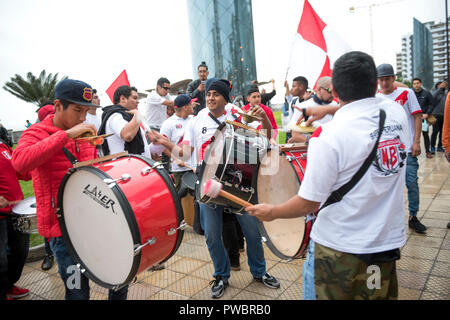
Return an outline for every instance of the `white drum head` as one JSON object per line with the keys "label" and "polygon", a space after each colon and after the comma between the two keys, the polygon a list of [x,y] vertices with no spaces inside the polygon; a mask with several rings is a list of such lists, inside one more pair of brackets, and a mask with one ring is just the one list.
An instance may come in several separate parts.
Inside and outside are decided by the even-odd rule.
{"label": "white drum head", "polygon": [[[300,186],[299,179],[294,169],[284,155],[278,156],[278,150],[270,150],[260,165],[257,181],[257,194],[259,203],[267,203],[277,205],[285,202],[297,194]],[[274,254],[281,253],[282,258],[294,257],[300,248],[302,243],[305,231],[305,219],[301,217],[292,219],[280,219],[269,222],[262,222],[263,230],[262,234],[266,236],[269,246],[273,246],[275,250]],[[279,161],[278,170],[272,174],[261,174],[269,172],[268,167],[273,165],[272,161]]]}
{"label": "white drum head", "polygon": [[[200,199],[206,195],[204,192],[204,184],[209,180],[215,177],[219,164],[223,164],[224,160],[223,158],[223,154],[225,143],[225,134],[227,126],[224,126],[220,132],[218,129],[214,135],[214,140],[208,147],[208,149],[205,155],[205,168],[202,174],[200,185]],[[209,157],[206,157],[207,153]]]}
{"label": "white drum head", "polygon": [[30,197],[28,198],[23,200],[18,203],[12,208],[12,212],[15,214],[20,215],[36,215],[36,198],[34,197]]}
{"label": "white drum head", "polygon": [[95,173],[94,170],[77,170],[70,176],[65,185],[62,200],[64,221],[70,241],[84,268],[88,269],[91,274],[101,281],[109,285],[119,285],[125,282],[132,269],[134,253],[134,244],[131,232],[123,210],[116,195],[108,186],[99,175]]}

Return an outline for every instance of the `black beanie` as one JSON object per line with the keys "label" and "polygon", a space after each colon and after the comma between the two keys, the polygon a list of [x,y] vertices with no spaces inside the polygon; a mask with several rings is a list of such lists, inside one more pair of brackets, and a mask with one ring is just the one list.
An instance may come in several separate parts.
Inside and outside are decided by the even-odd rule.
{"label": "black beanie", "polygon": [[214,90],[221,94],[224,97],[227,102],[229,102],[230,88],[231,83],[227,80],[223,79],[221,80],[217,80],[213,81],[210,83],[207,82],[205,85],[206,92],[211,91],[209,90]]}

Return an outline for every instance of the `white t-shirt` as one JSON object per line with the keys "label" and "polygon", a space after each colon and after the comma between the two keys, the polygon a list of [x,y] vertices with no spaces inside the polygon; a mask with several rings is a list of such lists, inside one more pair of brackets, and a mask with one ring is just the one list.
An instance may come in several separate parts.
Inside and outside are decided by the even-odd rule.
{"label": "white t-shirt", "polygon": [[144,115],[149,126],[155,128],[160,128],[162,124],[167,118],[167,106],[162,103],[166,100],[172,100],[170,93],[165,96],[160,96],[155,90],[150,93],[147,98],[146,104],[145,104],[143,109]]}
{"label": "white t-shirt", "polygon": [[407,115],[409,126],[410,137],[408,153],[412,151],[411,149],[414,141],[415,127],[414,114],[422,113],[422,111],[415,94],[411,89],[407,88],[402,88],[396,87],[394,91],[390,95],[385,95],[380,92],[377,95],[391,100],[396,102],[402,106]]}
{"label": "white t-shirt", "polygon": [[[300,109],[305,108],[311,108],[321,106],[337,106],[338,104],[334,101],[328,104],[319,105],[313,98],[307,100],[300,103],[297,102],[295,105]],[[291,118],[291,120],[288,127],[295,124],[299,118],[302,112],[300,111],[296,108],[294,108],[294,112]],[[319,120],[313,121],[321,125],[328,122],[332,120],[333,116],[331,115],[326,115],[325,117]]]}
{"label": "white t-shirt", "polygon": [[[203,160],[207,146],[211,143],[211,138],[214,134],[219,126],[209,115],[209,110],[207,107],[203,109],[189,121],[186,127],[184,138],[181,144],[186,144],[194,148],[194,152],[199,163]],[[247,125],[255,129],[259,129],[262,125],[258,120],[247,124],[242,121],[242,117],[236,112],[243,112],[239,107],[227,103],[224,114],[216,119],[221,123],[227,120],[234,121],[238,121]]]}
{"label": "white t-shirt", "polygon": [[[125,141],[121,138],[120,134],[122,130],[128,123],[123,117],[120,113],[114,113],[108,118],[105,128],[105,133],[108,134],[113,133],[113,135],[106,138],[107,140],[108,146],[111,154],[119,153],[124,151],[124,147]],[[151,158],[149,147],[145,135],[144,130],[140,127],[139,132],[142,136],[144,144],[144,151],[141,155],[146,157]]]}
{"label": "white t-shirt", "polygon": [[333,120],[321,126],[319,136],[310,139],[308,150],[308,164],[298,195],[307,200],[324,203],[332,192],[348,182],[360,168],[372,150],[377,138],[379,122],[379,109],[385,109],[386,119],[376,158],[360,181],[345,195],[341,201],[328,206],[319,212],[317,219],[313,226],[311,236],[314,241],[324,246],[343,252],[358,254],[376,253],[402,247],[406,243],[405,224],[404,193],[406,160],[409,140],[408,122],[405,113],[394,103],[386,99],[375,97],[361,100],[345,105],[335,113]]}
{"label": "white t-shirt", "polygon": [[85,123],[90,124],[92,124],[96,127],[97,131],[100,127],[101,123],[101,115],[100,118],[98,114],[94,115],[87,113]]}
{"label": "white t-shirt", "polygon": [[[179,117],[175,114],[163,122],[160,131],[160,133],[168,137],[170,141],[176,145],[180,145],[183,140],[185,134],[185,130],[188,123],[193,117],[192,115],[188,116],[186,119]],[[189,171],[190,169],[186,167],[181,167],[176,164],[175,161],[172,161],[172,171],[174,172]],[[193,153],[190,159],[186,163],[190,166],[196,168],[195,153]]]}

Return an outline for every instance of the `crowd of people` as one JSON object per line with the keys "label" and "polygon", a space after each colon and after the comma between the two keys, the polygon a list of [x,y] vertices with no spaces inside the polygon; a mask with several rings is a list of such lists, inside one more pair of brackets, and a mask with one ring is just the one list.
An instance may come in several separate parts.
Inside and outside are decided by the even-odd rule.
{"label": "crowd of people", "polygon": [[[444,152],[450,163],[450,98],[446,81],[437,84],[432,95],[422,87],[420,78],[413,79],[413,91],[397,82],[391,65],[383,64],[376,67],[372,58],[361,52],[349,52],[336,61],[332,77],[319,78],[310,92],[308,79],[302,76],[294,77],[291,87],[285,82],[285,103],[281,111],[288,122],[285,143],[308,143],[308,165],[298,193],[285,203],[277,205],[263,203],[245,208],[249,214],[238,215],[235,208],[217,204],[197,203],[196,218],[206,242],[214,268],[211,285],[211,298],[222,298],[230,282],[231,272],[240,270],[239,253],[246,247],[249,268],[254,280],[272,289],[280,289],[280,282],[268,272],[257,219],[267,221],[305,216],[314,223],[303,269],[304,299],[397,299],[396,261],[400,258],[400,249],[405,243],[403,187],[408,188],[409,227],[419,233],[425,233],[427,228],[417,218],[420,195],[418,183],[418,157],[421,153],[420,139],[424,136],[426,157],[431,159],[436,152]],[[198,78],[187,85],[187,91],[174,98],[169,94],[171,83],[166,77],[158,79],[156,89],[140,105],[138,91],[134,86],[119,86],[114,93],[113,105],[102,107],[96,90],[82,80],[64,79],[56,85],[55,100],[39,109],[39,122],[27,127],[13,152],[7,135],[2,134],[0,142],[0,299],[24,297],[29,290],[13,285],[20,277],[29,244],[28,236],[19,233],[11,227],[9,216],[14,203],[24,198],[17,180],[32,180],[36,198],[39,233],[45,238],[46,256],[41,267],[47,271],[56,259],[59,274],[64,283],[66,299],[90,299],[89,279],[82,273],[80,288],[68,287],[68,267],[76,264],[63,239],[56,212],[58,188],[71,163],[65,158],[64,147],[80,162],[125,151],[169,164],[165,167],[173,175],[175,187],[179,190],[183,175],[189,172],[198,174],[209,144],[218,127],[228,119],[256,130],[263,130],[273,144],[279,133],[272,109],[266,105],[276,94],[274,80],[272,93],[261,92],[256,81],[250,85],[240,108],[231,102],[232,83],[228,80],[209,77],[208,67],[203,61],[198,67]],[[381,270],[381,287],[374,290],[365,284],[368,278],[367,267],[376,264]],[[73,140],[86,132],[95,135],[109,134],[100,148]],[[303,121],[318,127],[311,135],[290,129]],[[127,299],[127,285],[118,290],[109,290],[109,299]],[[252,121],[244,118],[245,111],[262,120]],[[429,140],[430,123],[432,119],[433,134]],[[160,265],[155,271],[165,267]]]}

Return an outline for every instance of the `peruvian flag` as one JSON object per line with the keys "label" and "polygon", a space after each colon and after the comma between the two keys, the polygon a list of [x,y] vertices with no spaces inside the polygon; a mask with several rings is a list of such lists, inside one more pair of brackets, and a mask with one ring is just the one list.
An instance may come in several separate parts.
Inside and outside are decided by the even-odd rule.
{"label": "peruvian flag", "polygon": [[336,60],[343,54],[351,50],[347,43],[343,40],[326,25],[316,13],[308,1],[304,1],[303,11],[292,48],[289,66],[287,76],[294,78],[298,76],[303,76],[307,78],[309,83],[314,85],[314,89],[319,78],[332,75],[332,68]]}
{"label": "peruvian flag", "polygon": [[113,97],[116,89],[121,86],[126,85],[130,86],[130,85],[126,71],[127,70],[123,70],[120,74],[114,81],[106,91],[107,94],[113,103],[114,103]]}

